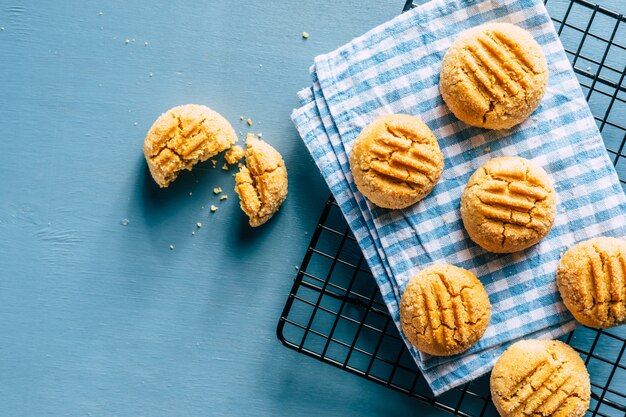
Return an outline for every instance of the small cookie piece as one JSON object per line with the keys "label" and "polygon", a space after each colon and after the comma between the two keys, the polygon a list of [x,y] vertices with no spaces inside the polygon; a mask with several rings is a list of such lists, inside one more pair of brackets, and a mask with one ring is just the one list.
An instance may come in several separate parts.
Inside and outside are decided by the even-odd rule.
{"label": "small cookie piece", "polygon": [[236,145],[232,147],[225,153],[225,158],[226,162],[230,165],[232,165],[236,163],[245,156],[245,152],[244,149],[239,146]]}
{"label": "small cookie piece", "polygon": [[531,161],[523,158],[506,156],[492,159],[478,169],[470,178],[461,198],[461,216],[466,230],[472,240],[486,250],[496,253],[510,253],[523,250],[537,243],[548,234],[554,222],[556,211],[555,191],[551,180],[543,168]]}
{"label": "small cookie piece", "polygon": [[460,353],[468,349],[481,338],[488,325],[491,313],[489,298],[483,286],[472,272],[452,265],[442,264],[435,264],[421,271],[409,281],[402,296],[400,306],[400,315],[403,332],[416,348],[428,354],[439,356],[448,356]]}
{"label": "small cookie piece", "polygon": [[154,123],[145,137],[143,147],[146,160],[152,176],[160,187],[166,187],[177,178],[181,170],[191,170],[196,163],[204,161],[225,150],[237,141],[236,133],[228,121],[218,113],[202,105],[189,104],[172,108],[160,116]]}
{"label": "small cookie piece", "polygon": [[587,326],[605,328],[626,324],[626,241],[610,237],[599,237],[579,243],[569,249],[561,259],[557,271],[557,283],[562,299],[569,310],[578,321]]}
{"label": "small cookie piece", "polygon": [[350,157],[350,168],[359,191],[371,202],[380,207],[392,209],[401,209],[414,204],[429,194],[439,179],[444,165],[443,155],[435,137],[428,127],[417,117],[403,114],[392,114],[379,117],[364,128],[355,141]]}
{"label": "small cookie piece", "polygon": [[448,107],[456,117],[469,125],[491,129],[508,129],[524,121],[538,106],[544,94],[548,79],[547,63],[541,48],[528,31],[509,23],[489,23],[464,31],[446,53],[443,60],[440,79],[440,89],[442,96]]}
{"label": "small cookie piece", "polygon": [[490,378],[490,389],[494,405],[502,417],[548,416],[571,417],[582,417],[587,411],[590,401],[590,378],[584,363],[574,349],[562,342],[549,340],[522,340],[511,345],[496,362]]}
{"label": "small cookie piece", "polygon": [[241,167],[235,178],[236,184],[235,190],[239,196],[241,208],[249,218],[249,223],[253,228],[265,223],[277,212],[287,195],[288,182],[287,173],[284,162],[280,154],[271,146],[254,135],[248,134],[246,141],[247,145],[245,156],[246,165]]}

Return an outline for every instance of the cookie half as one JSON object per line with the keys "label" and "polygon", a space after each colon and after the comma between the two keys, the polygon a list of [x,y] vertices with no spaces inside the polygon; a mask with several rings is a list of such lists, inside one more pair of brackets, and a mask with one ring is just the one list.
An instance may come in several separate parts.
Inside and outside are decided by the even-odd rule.
{"label": "cookie half", "polygon": [[236,133],[228,121],[218,113],[205,106],[193,104],[189,104],[175,107],[162,114],[153,124],[145,137],[143,147],[146,160],[151,174],[156,183],[161,187],[166,187],[175,180],[182,170],[191,170],[193,166],[199,162],[204,161],[227,149],[237,141]]}
{"label": "cookie half", "polygon": [[562,299],[569,310],[578,321],[587,326],[605,328],[626,324],[626,241],[610,237],[601,237],[588,240],[577,244],[569,249],[560,260],[557,272],[557,283]]}
{"label": "cookie half", "polygon": [[472,272],[452,265],[442,264],[435,264],[421,271],[409,281],[402,296],[400,306],[400,317],[404,334],[419,351],[438,356],[448,356],[460,353],[468,349],[480,339],[488,326],[491,312],[489,298],[483,286]]}
{"label": "cookie half", "polygon": [[469,125],[491,129],[508,129],[524,121],[538,106],[544,94],[548,79],[547,63],[541,48],[528,31],[509,23],[489,23],[464,31],[447,51],[443,60],[440,79],[440,89],[442,96],[448,107],[456,117]]}
{"label": "cookie half", "polygon": [[355,141],[350,157],[350,168],[358,190],[371,202],[380,207],[392,209],[404,208],[414,204],[429,194],[439,179],[444,165],[443,155],[435,137],[428,127],[417,117],[403,114],[393,114],[379,117],[364,128]]}
{"label": "cookie half", "polygon": [[532,161],[519,157],[507,157],[493,158],[478,169],[470,178],[461,198],[461,217],[466,230],[472,240],[486,250],[496,253],[510,253],[523,250],[537,243],[548,234],[554,222],[556,211],[555,191],[551,180],[544,169]]}
{"label": "cookie half", "polygon": [[545,416],[582,417],[588,409],[590,401],[590,378],[584,363],[575,350],[560,341],[540,340],[524,340],[511,345],[498,359],[493,369],[490,380],[490,386],[493,402],[501,417],[526,417]]}
{"label": "cookie half", "polygon": [[240,207],[249,218],[249,224],[253,227],[260,226],[269,220],[278,210],[287,196],[288,186],[287,171],[282,157],[273,147],[254,135],[248,134],[246,141],[245,160],[246,164],[241,166],[240,170],[235,177],[236,184],[235,189],[240,199]]}

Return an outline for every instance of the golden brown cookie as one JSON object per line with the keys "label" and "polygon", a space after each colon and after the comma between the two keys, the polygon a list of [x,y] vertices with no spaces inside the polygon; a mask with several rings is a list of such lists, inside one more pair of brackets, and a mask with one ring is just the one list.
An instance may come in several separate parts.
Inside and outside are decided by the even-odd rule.
{"label": "golden brown cookie", "polygon": [[240,206],[249,218],[249,224],[254,227],[260,226],[266,222],[277,212],[287,195],[288,180],[284,162],[280,154],[271,146],[254,135],[248,134],[246,141],[245,159],[246,165],[240,168],[240,172],[236,174],[236,185],[235,190],[240,198]]}
{"label": "golden brown cookie", "polygon": [[358,190],[372,203],[383,208],[398,209],[407,207],[417,202],[430,193],[442,173],[444,162],[438,142],[430,130],[418,117],[401,114],[394,114],[379,117],[364,128],[357,138],[350,156],[350,167]]}
{"label": "golden brown cookie", "polygon": [[468,349],[481,338],[488,325],[491,313],[489,298],[483,286],[473,273],[455,266],[444,264],[435,264],[421,271],[409,281],[402,296],[400,306],[400,315],[403,331],[406,336],[417,349],[431,355],[448,356],[460,353]]}
{"label": "golden brown cookie", "polygon": [[582,417],[588,409],[590,401],[590,379],[584,363],[576,352],[563,342],[547,340],[524,340],[512,344],[498,359],[491,374],[490,385],[494,405],[502,417],[534,417],[541,416],[568,417]]}
{"label": "golden brown cookie", "polygon": [[449,108],[456,117],[469,125],[492,129],[508,129],[522,122],[535,110],[542,98],[547,85],[548,75],[546,59],[540,47],[529,32],[515,25],[507,23],[489,23],[464,31],[447,51],[443,60],[440,79],[440,90],[443,98]]}
{"label": "golden brown cookie", "polygon": [[555,191],[551,180],[545,170],[533,162],[523,158],[506,156],[492,159],[478,169],[470,178],[461,198],[461,214],[464,226],[472,240],[486,250],[496,253],[511,253],[525,249],[537,243],[548,234],[554,222],[556,211]]}
{"label": "golden brown cookie", "polygon": [[227,149],[237,141],[237,136],[229,122],[219,114],[205,106],[192,104],[172,108],[160,116],[154,123],[147,134],[144,141],[144,152],[152,177],[160,187],[166,187],[177,178],[181,170],[191,170],[196,163],[206,160]]}
{"label": "golden brown cookie", "polygon": [[579,243],[568,250],[560,260],[557,272],[557,284],[562,298],[568,309],[577,320],[586,326],[606,328],[626,324],[626,241],[610,237],[599,237]]}

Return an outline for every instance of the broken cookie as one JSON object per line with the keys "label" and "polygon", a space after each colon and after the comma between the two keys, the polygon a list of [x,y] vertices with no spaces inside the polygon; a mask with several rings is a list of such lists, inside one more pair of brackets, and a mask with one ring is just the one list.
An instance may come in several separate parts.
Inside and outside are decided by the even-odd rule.
{"label": "broken cookie", "polygon": [[248,134],[246,139],[247,147],[245,154],[246,165],[242,166],[236,176],[236,185],[235,190],[239,196],[241,208],[249,218],[249,224],[253,227],[260,226],[269,220],[278,210],[286,197],[288,184],[287,173],[284,162],[280,154],[271,146],[254,135]]}
{"label": "broken cookie", "polygon": [[147,163],[153,178],[160,187],[166,187],[175,180],[182,170],[191,170],[196,163],[206,160],[231,147],[237,140],[236,133],[228,121],[218,113],[205,106],[192,104],[172,108],[160,116],[151,127],[144,140],[144,152]]}

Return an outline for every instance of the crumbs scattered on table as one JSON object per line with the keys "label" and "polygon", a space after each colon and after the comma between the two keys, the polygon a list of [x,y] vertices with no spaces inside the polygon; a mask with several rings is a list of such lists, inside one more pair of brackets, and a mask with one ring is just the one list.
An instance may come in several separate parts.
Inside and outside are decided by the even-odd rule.
{"label": "crumbs scattered on table", "polygon": [[213,168],[215,168],[218,162],[219,161],[215,159],[211,159],[211,163],[213,164]]}
{"label": "crumbs scattered on table", "polygon": [[241,121],[245,120],[244,119],[244,117],[242,114],[239,119]]}
{"label": "crumbs scattered on table", "polygon": [[214,205],[211,205],[210,207],[210,211],[214,213],[215,212],[218,210],[218,207]]}
{"label": "crumbs scattered on table", "polygon": [[103,12],[101,11],[97,14],[100,16],[104,15],[103,14]]}
{"label": "crumbs scattered on table", "polygon": [[171,250],[175,249],[174,248],[174,245],[170,245],[169,248]]}
{"label": "crumbs scattered on table", "polygon": [[484,148],[484,152],[487,153],[491,151],[491,150],[490,146],[486,146],[488,147]]}
{"label": "crumbs scattered on table", "polygon": [[220,197],[220,201],[226,200],[228,197],[227,195],[223,195]]}
{"label": "crumbs scattered on table", "polygon": [[121,220],[120,224],[123,226],[127,226],[130,222],[127,218],[125,218]]}
{"label": "crumbs scattered on table", "polygon": [[197,222],[196,225],[198,229],[202,228],[202,224],[201,222]]}
{"label": "crumbs scattered on table", "polygon": [[191,234],[193,236],[195,236],[195,231],[192,231]]}
{"label": "crumbs scattered on table", "polygon": [[130,40],[129,39],[125,39],[125,44],[129,44]]}
{"label": "crumbs scattered on table", "polygon": [[151,71],[149,74],[149,77],[152,77],[153,75],[153,74]]}
{"label": "crumbs scattered on table", "polygon": [[213,193],[216,195],[220,194],[222,191],[221,187],[216,187],[213,189]]}
{"label": "crumbs scattered on table", "polygon": [[222,166],[222,170],[228,171],[229,169],[228,165],[226,163]]}
{"label": "crumbs scattered on table", "polygon": [[248,118],[247,121],[248,126],[251,126],[252,125],[252,121],[251,118]]}
{"label": "crumbs scattered on table", "polygon": [[308,39],[310,35],[309,34],[308,32],[304,31],[302,33],[302,38],[307,39]]}
{"label": "crumbs scattered on table", "polygon": [[144,42],[144,46],[148,46],[149,43],[146,41]]}

